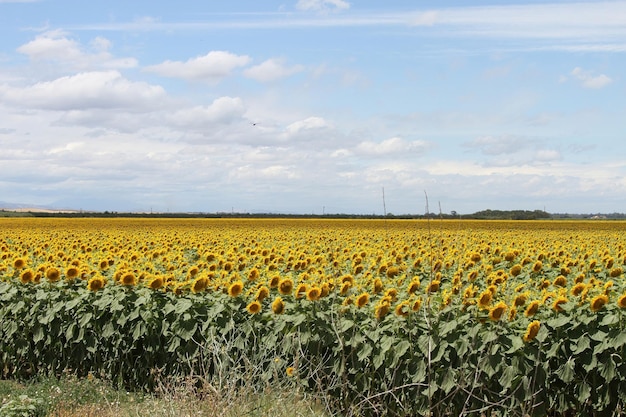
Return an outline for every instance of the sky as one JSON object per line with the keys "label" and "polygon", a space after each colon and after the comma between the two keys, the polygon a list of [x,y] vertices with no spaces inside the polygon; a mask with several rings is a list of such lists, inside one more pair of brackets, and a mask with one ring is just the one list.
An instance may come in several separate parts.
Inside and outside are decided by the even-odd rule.
{"label": "sky", "polygon": [[434,212],[465,214],[483,210],[545,210],[552,213],[626,213],[626,1],[596,1],[370,0],[302,0],[164,1],[0,0],[0,203],[102,211],[185,212],[230,212],[400,214]]}

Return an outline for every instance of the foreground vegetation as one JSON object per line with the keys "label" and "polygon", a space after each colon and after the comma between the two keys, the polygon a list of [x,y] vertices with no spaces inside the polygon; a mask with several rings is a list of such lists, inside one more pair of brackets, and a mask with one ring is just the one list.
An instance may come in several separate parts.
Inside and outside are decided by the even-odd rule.
{"label": "foreground vegetation", "polygon": [[0,247],[0,367],[5,378],[22,379],[68,375],[106,380],[122,389],[152,392],[187,381],[197,392],[236,392],[242,387],[257,392],[299,392],[328,412],[349,415],[566,415],[622,415],[626,394],[625,331],[626,287],[623,270],[626,259],[625,222],[379,221],[234,219],[174,220],[116,219],[4,219]]}

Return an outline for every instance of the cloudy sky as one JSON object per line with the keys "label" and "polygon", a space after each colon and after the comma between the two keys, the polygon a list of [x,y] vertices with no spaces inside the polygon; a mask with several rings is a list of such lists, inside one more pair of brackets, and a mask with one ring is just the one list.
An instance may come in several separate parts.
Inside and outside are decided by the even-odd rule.
{"label": "cloudy sky", "polygon": [[383,188],[387,213],[424,213],[427,194],[432,211],[470,213],[484,209],[519,209],[577,213],[626,212],[626,1],[458,0],[314,0],[158,1],[0,0],[0,202],[92,210],[315,213],[383,213]]}

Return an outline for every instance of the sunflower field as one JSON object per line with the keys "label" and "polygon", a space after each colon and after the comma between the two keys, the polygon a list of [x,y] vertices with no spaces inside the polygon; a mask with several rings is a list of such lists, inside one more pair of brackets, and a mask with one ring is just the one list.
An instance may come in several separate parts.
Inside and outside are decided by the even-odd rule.
{"label": "sunflower field", "polygon": [[153,390],[165,381],[189,378],[212,387],[253,383],[261,392],[269,386],[293,387],[320,398],[332,413],[347,415],[472,415],[567,416],[626,415],[626,279],[626,223],[615,221],[328,220],[319,219],[66,219],[0,218],[0,371],[3,379],[70,373],[80,377],[97,376],[129,389]]}

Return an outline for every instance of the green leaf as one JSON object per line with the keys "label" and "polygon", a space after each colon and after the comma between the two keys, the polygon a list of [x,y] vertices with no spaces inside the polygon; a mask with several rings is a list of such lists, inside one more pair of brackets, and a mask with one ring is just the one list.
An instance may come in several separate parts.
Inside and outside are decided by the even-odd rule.
{"label": "green leaf", "polygon": [[178,314],[180,315],[184,313],[190,308],[194,305],[193,304],[191,300],[184,298],[179,298],[174,311]]}
{"label": "green leaf", "polygon": [[574,372],[574,365],[575,365],[573,357],[570,357],[558,370],[557,368],[556,374],[562,381],[566,383],[570,383],[574,378],[575,373]]}
{"label": "green leaf", "polygon": [[568,324],[571,322],[571,318],[567,315],[563,314],[559,314],[558,316],[548,320],[546,323],[548,327],[555,328],[553,329],[559,328]]}
{"label": "green leaf", "polygon": [[456,328],[458,324],[456,320],[452,320],[445,322],[441,327],[439,333],[441,337],[445,337],[447,334],[456,329]]}
{"label": "green leaf", "polygon": [[513,366],[507,366],[502,373],[498,381],[502,388],[503,393],[507,391],[512,389],[512,384],[515,378],[519,376],[519,372],[517,368]]}
{"label": "green leaf", "polygon": [[369,362],[369,358],[373,350],[372,346],[371,344],[367,344],[363,343],[365,344],[361,344],[359,351],[357,353],[357,357],[358,361],[362,363],[365,362]]}
{"label": "green leaf", "polygon": [[607,313],[603,318],[600,323],[600,325],[605,326],[610,326],[619,323],[619,316],[616,314]]}
{"label": "green leaf", "polygon": [[577,343],[575,348],[574,348],[572,352],[574,355],[578,355],[585,351],[585,350],[590,349],[590,340],[588,336],[584,335],[577,340]]}

